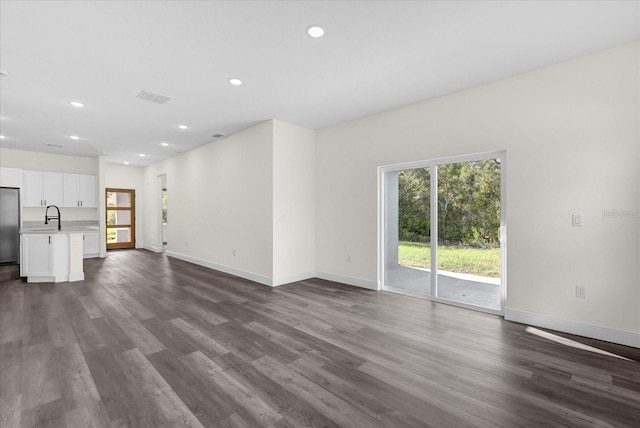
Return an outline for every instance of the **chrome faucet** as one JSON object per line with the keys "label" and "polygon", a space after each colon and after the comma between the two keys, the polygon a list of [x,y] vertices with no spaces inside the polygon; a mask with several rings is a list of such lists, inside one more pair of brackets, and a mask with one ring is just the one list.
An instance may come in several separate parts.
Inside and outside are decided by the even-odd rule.
{"label": "chrome faucet", "polygon": [[[48,224],[49,220],[58,220],[58,229],[60,232],[61,228],[61,217],[59,208],[55,205],[50,205],[46,207],[45,216],[45,223],[43,224]],[[48,216],[48,211],[51,207],[55,208],[57,211],[58,216]]]}

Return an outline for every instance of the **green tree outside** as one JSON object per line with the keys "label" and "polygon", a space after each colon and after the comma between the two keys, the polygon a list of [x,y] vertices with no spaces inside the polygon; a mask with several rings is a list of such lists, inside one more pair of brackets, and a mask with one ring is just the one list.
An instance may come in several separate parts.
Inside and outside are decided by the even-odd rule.
{"label": "green tree outside", "polygon": [[[457,261],[450,269],[454,271],[484,274],[488,276],[499,276],[500,257],[498,232],[500,225],[500,163],[494,159],[448,164],[438,166],[438,241],[440,245],[451,250],[460,249],[460,254],[464,249],[491,250],[480,256],[479,251],[467,251],[466,256],[452,257]],[[423,248],[426,252],[429,247],[407,246],[402,247],[402,243],[412,243],[431,244],[430,191],[431,168],[419,168],[400,171],[398,175],[399,187],[399,216],[400,264],[418,267],[411,257],[403,256]],[[482,267],[473,266],[475,258]],[[413,251],[406,251],[410,247]]]}

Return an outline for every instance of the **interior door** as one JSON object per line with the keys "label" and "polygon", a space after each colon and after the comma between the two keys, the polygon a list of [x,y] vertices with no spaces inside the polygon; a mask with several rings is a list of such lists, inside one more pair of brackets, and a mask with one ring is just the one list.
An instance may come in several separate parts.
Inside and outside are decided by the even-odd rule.
{"label": "interior door", "polygon": [[106,189],[105,195],[106,201],[106,237],[108,250],[114,249],[135,248],[135,190],[129,189]]}

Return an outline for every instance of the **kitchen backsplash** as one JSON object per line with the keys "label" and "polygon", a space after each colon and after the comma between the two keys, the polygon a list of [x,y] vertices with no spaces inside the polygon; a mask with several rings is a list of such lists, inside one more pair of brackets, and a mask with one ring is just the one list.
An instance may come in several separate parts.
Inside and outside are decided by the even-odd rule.
{"label": "kitchen backsplash", "polygon": [[[63,222],[68,221],[89,221],[98,222],[98,208],[60,208],[61,215],[63,219]],[[45,207],[23,207],[22,216],[23,223],[29,221],[40,222],[44,222],[45,211]]]}

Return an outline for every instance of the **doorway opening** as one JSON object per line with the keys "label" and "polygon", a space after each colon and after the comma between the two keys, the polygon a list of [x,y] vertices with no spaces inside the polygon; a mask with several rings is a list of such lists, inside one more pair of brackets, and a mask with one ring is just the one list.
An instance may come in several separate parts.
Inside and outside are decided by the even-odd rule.
{"label": "doorway opening", "polygon": [[160,188],[161,219],[160,223],[161,225],[161,234],[162,250],[164,253],[167,249],[168,235],[168,203],[167,180],[167,174],[163,174],[158,176]]}
{"label": "doorway opening", "polygon": [[135,248],[135,190],[131,189],[118,189],[108,188],[105,190],[106,208],[106,232],[107,250],[131,248]]}
{"label": "doorway opening", "polygon": [[505,182],[506,152],[490,153],[380,167],[381,209],[381,252],[380,274],[382,289],[494,313],[502,314],[506,297],[506,201]]}

